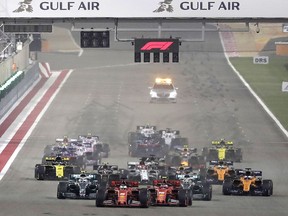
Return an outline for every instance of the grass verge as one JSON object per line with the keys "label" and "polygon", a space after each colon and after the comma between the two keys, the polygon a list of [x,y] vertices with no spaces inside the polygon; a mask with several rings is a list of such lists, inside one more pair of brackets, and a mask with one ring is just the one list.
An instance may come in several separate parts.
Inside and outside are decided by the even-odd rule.
{"label": "grass verge", "polygon": [[275,116],[288,131],[288,92],[282,92],[282,82],[284,81],[288,82],[288,58],[286,57],[273,56],[269,58],[269,64],[253,64],[253,57],[236,57],[230,58],[231,62],[238,71],[268,107]]}

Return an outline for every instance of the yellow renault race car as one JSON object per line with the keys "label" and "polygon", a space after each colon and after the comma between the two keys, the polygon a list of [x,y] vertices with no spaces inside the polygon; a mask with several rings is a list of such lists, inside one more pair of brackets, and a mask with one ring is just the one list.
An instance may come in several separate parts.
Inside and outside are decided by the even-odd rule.
{"label": "yellow renault race car", "polygon": [[242,154],[242,149],[240,148],[235,148],[233,145],[235,144],[231,141],[226,141],[223,139],[216,141],[212,141],[212,147],[204,147],[202,150],[202,154],[206,159],[206,161],[217,160],[224,160],[236,162],[241,162],[243,157]]}
{"label": "yellow renault race car", "polygon": [[69,175],[71,174],[80,173],[80,167],[76,165],[73,165],[69,163],[69,157],[51,156],[53,157],[46,157],[46,162],[41,164],[36,164],[35,166],[35,170],[34,174],[36,179],[39,180],[59,180],[68,179]]}

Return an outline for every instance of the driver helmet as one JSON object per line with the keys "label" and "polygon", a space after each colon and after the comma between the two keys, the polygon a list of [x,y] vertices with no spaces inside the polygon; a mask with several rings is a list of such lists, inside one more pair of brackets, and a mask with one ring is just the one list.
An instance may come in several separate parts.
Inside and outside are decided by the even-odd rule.
{"label": "driver helmet", "polygon": [[127,189],[127,186],[122,184],[121,186],[120,184],[120,189],[125,190],[123,189]]}
{"label": "driver helmet", "polygon": [[225,144],[225,139],[223,138],[220,139],[220,144],[223,144],[221,145]]}
{"label": "driver helmet", "polygon": [[87,134],[87,139],[91,139],[92,138],[92,134],[90,133]]}
{"label": "driver helmet", "polygon": [[163,182],[160,186],[162,188],[168,188],[168,187],[167,183]]}
{"label": "driver helmet", "polygon": [[66,136],[64,136],[63,141],[63,143],[68,143],[68,137]]}

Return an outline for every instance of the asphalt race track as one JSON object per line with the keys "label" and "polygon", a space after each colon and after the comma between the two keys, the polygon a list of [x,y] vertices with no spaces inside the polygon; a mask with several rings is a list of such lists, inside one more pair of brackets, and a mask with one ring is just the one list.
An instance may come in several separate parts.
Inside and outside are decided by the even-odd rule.
{"label": "asphalt race track", "polygon": [[[288,144],[286,138],[228,65],[224,55],[218,33],[212,32],[206,34],[206,41],[197,43],[183,43],[180,49],[180,63],[144,63],[138,64],[133,62],[133,47],[129,44],[112,44],[112,49],[86,49],[80,57],[77,52],[60,52],[38,53],[39,60],[49,62],[52,70],[73,69],[72,73],[34,130],[7,173],[0,183],[0,216],[38,216],[43,215],[72,216],[89,215],[110,216],[179,215],[183,216],[188,215],[206,216],[210,215],[235,216],[245,215],[254,216],[286,216],[288,211],[288,189],[287,185],[288,169]],[[136,125],[148,124],[157,125],[159,129],[169,127],[180,130],[182,135],[189,138],[190,145],[199,148],[210,145],[211,140],[221,138],[234,141],[235,145],[243,148],[243,162],[234,166],[238,168],[248,167],[263,170],[263,177],[274,181],[274,195],[270,197],[222,196],[221,186],[214,186],[212,202],[194,201],[192,206],[187,208],[169,207],[152,207],[148,209],[110,208],[95,208],[95,200],[57,200],[56,195],[57,181],[38,181],[34,179],[34,166],[41,161],[44,146],[53,143],[56,138],[65,135],[73,137],[90,132],[98,135],[112,146],[111,157],[107,160],[111,164],[117,163],[121,167],[125,167],[128,160],[136,160],[128,157],[127,138],[127,132],[135,130]],[[165,103],[149,104],[149,88],[157,76],[171,77],[179,90],[178,100],[176,104],[169,104]],[[75,46],[70,49],[75,51]]]}

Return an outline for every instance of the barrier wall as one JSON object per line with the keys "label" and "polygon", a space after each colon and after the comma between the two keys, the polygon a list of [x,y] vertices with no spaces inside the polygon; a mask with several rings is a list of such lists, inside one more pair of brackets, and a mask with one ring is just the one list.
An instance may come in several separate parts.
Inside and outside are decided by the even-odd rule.
{"label": "barrier wall", "polygon": [[25,43],[21,51],[17,51],[19,52],[9,57],[4,61],[0,63],[0,84],[1,84],[7,80],[15,71],[12,70],[12,67],[15,62],[17,69],[19,70],[23,70],[28,67],[29,63],[29,43]]}
{"label": "barrier wall", "polygon": [[0,119],[2,118],[13,105],[27,90],[39,77],[39,66],[38,62],[34,62],[36,63],[32,65],[30,65],[24,70],[25,72],[24,78],[3,98],[1,99],[0,104]]}

